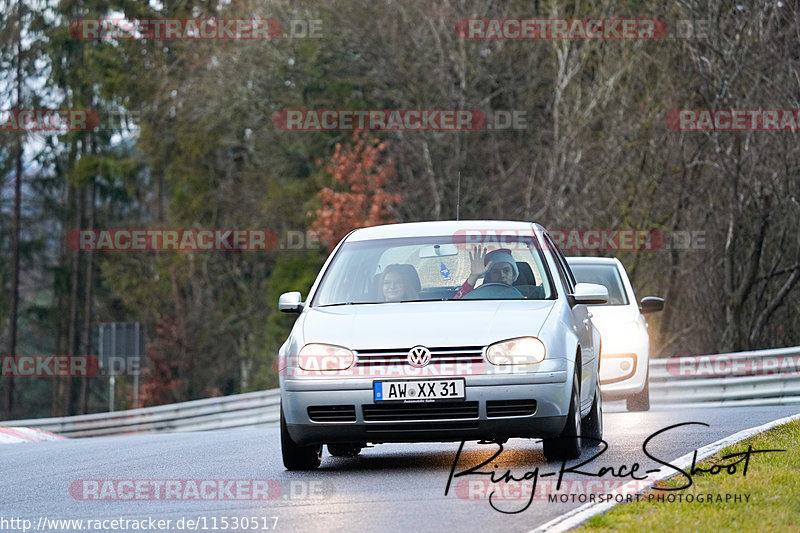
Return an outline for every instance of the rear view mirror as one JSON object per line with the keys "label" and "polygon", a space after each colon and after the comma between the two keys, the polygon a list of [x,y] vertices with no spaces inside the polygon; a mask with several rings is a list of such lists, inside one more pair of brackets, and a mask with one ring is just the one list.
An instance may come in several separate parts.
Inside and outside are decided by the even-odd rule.
{"label": "rear view mirror", "polygon": [[663,298],[650,296],[642,298],[639,307],[641,313],[644,314],[662,311],[664,306],[664,302]]}
{"label": "rear view mirror", "polygon": [[419,251],[419,258],[426,258],[452,256],[458,255],[458,248],[453,244],[438,244],[434,245],[422,246]]}

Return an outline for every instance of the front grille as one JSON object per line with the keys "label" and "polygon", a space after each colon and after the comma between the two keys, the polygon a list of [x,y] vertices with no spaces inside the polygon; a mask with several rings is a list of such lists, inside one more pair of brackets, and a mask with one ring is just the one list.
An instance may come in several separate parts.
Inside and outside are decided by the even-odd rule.
{"label": "front grille", "polygon": [[[468,347],[449,347],[429,348],[431,352],[431,364],[476,363],[483,363],[482,346],[470,346]],[[356,351],[356,366],[372,366],[406,364],[408,353],[411,347],[396,349],[373,349]]]}
{"label": "front grille", "polygon": [[414,424],[384,423],[370,424],[366,426],[366,433],[379,433],[383,434],[390,433],[405,433],[409,432],[420,433],[428,432],[432,435],[440,434],[447,431],[453,431],[474,430],[478,429],[478,421],[458,421],[456,422],[433,422],[422,424]]}
{"label": "front grille", "polygon": [[307,410],[310,420],[316,422],[355,422],[356,418],[354,405],[328,405],[324,406],[309,406]]}
{"label": "front grille", "polygon": [[487,417],[496,417],[525,416],[535,414],[537,404],[536,400],[499,400],[495,401],[486,401]]}
{"label": "front grille", "polygon": [[478,402],[435,402],[431,403],[389,404],[363,405],[364,420],[368,422],[424,421],[429,421],[459,419],[477,419],[479,415]]}

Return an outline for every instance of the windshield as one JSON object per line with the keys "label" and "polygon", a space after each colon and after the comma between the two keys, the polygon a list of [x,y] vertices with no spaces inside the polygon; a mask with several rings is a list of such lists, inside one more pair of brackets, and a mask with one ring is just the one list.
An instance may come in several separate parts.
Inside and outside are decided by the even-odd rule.
{"label": "windshield", "polygon": [[578,283],[593,283],[602,285],[606,287],[608,291],[608,300],[606,304],[599,305],[627,305],[629,301],[623,285],[622,280],[616,265],[594,264],[576,264],[572,263],[570,267]]}
{"label": "windshield", "polygon": [[[340,248],[325,273],[312,303],[313,306],[442,300],[481,299],[551,299],[553,295],[543,256],[533,237],[520,237],[512,241],[504,240],[503,247],[488,245],[486,260],[487,274],[478,278],[474,285],[461,288],[471,273],[470,252],[476,253],[474,245],[457,241],[452,235],[346,242]],[[485,279],[496,275],[498,281],[491,283]],[[507,273],[508,277],[503,277],[499,272]],[[502,280],[513,281],[505,284]]]}

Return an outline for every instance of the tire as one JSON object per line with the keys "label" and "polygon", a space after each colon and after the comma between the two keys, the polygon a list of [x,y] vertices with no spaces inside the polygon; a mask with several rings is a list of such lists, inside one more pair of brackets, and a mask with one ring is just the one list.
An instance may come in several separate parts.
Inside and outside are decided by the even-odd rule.
{"label": "tire", "polygon": [[602,401],[599,381],[599,377],[596,381],[596,387],[594,399],[590,413],[585,417],[582,423],[582,437],[591,437],[591,439],[583,439],[583,445],[595,447],[601,445],[601,441],[603,437],[603,422]]}
{"label": "tire", "polygon": [[358,455],[364,446],[357,444],[328,444],[327,447],[329,454],[336,457],[354,457]]}
{"label": "tire", "polygon": [[629,396],[626,400],[626,406],[628,411],[636,412],[649,411],[650,407],[649,384],[649,368],[646,376],[644,389],[639,393]]}
{"label": "tire", "polygon": [[286,469],[291,471],[298,470],[313,470],[319,467],[321,463],[322,448],[321,444],[317,445],[301,446],[295,443],[289,435],[282,407],[280,413],[281,444],[281,449],[283,462]]}
{"label": "tire", "polygon": [[564,428],[561,432],[558,437],[545,439],[543,441],[543,452],[547,460],[554,460],[573,459],[578,458],[581,454],[581,436],[580,395],[577,375],[573,379],[571,400],[566,423]]}

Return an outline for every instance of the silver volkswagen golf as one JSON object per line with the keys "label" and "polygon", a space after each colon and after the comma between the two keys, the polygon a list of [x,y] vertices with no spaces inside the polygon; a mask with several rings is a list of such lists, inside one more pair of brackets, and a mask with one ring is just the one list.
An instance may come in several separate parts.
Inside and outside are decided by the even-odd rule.
{"label": "silver volkswagen golf", "polygon": [[304,303],[299,292],[284,293],[279,300],[280,311],[299,314],[291,333],[279,352],[281,439],[284,466],[292,471],[319,467],[324,444],[333,456],[356,456],[367,443],[480,440],[503,441],[511,437],[542,438],[543,452],[548,460],[579,457],[582,444],[595,444],[602,436],[602,409],[598,373],[600,338],[586,305],[606,302],[608,289],[600,285],[576,283],[568,264],[543,227],[525,222],[498,221],[445,221],[387,225],[354,230],[337,245],[324,265]]}

